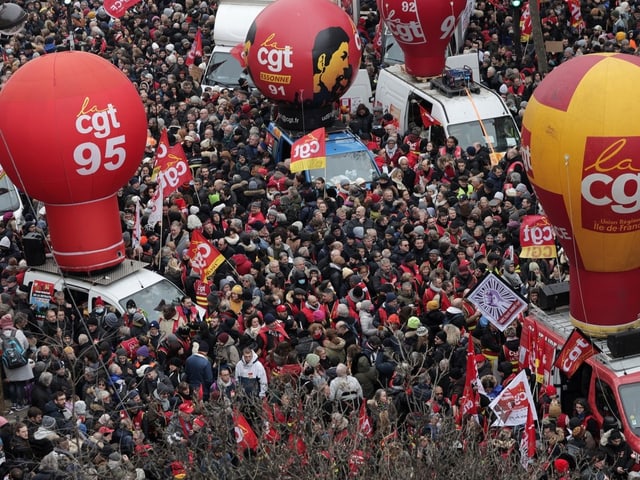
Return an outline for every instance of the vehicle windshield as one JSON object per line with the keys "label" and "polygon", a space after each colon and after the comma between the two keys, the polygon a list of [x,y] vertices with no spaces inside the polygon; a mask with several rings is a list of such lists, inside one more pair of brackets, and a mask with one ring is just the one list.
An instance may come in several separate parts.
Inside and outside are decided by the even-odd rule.
{"label": "vehicle windshield", "polygon": [[[484,119],[483,124],[489,138],[485,138],[481,124],[476,121],[459,124],[454,124],[449,126],[449,134],[457,138],[460,146],[471,145],[479,141],[488,146],[489,141],[496,152],[504,152],[509,148],[519,145],[520,137],[517,127],[511,116],[504,116],[502,117]],[[485,141],[481,142],[484,137]]]}
{"label": "vehicle windshield", "polygon": [[384,42],[382,64],[385,66],[389,66],[404,63],[404,53],[401,48],[397,41],[393,37],[391,33],[384,36]]}
{"label": "vehicle windshield", "polygon": [[220,85],[228,87],[237,86],[239,78],[246,78],[251,86],[253,83],[248,75],[245,74],[239,62],[228,52],[214,52],[211,57],[207,66],[207,69],[201,83],[205,86],[209,86]]}
{"label": "vehicle windshield", "polygon": [[346,177],[353,183],[358,178],[363,178],[369,183],[377,172],[370,156],[367,151],[361,150],[357,151],[337,154],[328,157],[327,168],[310,170],[310,176],[312,181],[318,177],[325,178],[327,186],[335,186],[339,184],[340,180]]}
{"label": "vehicle windshield", "polygon": [[184,294],[171,282],[166,279],[162,280],[120,300],[120,305],[123,311],[126,311],[126,304],[128,300],[133,299],[139,309],[141,309],[150,321],[156,320],[160,313],[154,310],[163,298],[166,304],[170,304],[174,301],[179,302]]}
{"label": "vehicle windshield", "polygon": [[13,212],[20,209],[20,201],[17,190],[14,185],[10,182],[9,177],[3,172],[0,176],[0,213]]}
{"label": "vehicle windshield", "polygon": [[631,428],[636,436],[640,436],[640,383],[632,383],[619,386],[619,392],[623,410],[623,414],[626,418],[628,424]]}

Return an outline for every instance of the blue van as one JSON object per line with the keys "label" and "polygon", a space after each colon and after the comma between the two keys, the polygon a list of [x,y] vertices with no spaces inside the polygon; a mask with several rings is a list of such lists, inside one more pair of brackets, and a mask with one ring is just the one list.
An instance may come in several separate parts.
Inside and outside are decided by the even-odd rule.
{"label": "blue van", "polygon": [[[374,159],[373,154],[357,136],[341,125],[327,128],[326,153],[327,160],[326,169],[305,170],[306,179],[311,182],[318,177],[324,178],[328,187],[339,185],[342,179],[348,178],[352,184],[359,178],[364,179],[369,185],[380,173]],[[287,131],[272,122],[267,129],[267,143],[277,164],[291,157],[291,147],[296,140],[303,136],[305,132],[295,132]]]}

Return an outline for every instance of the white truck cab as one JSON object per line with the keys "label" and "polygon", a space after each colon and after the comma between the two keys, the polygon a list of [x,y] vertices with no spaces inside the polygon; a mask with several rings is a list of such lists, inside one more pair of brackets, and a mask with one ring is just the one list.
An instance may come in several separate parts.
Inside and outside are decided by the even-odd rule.
{"label": "white truck cab", "polygon": [[397,122],[399,131],[403,133],[416,126],[423,127],[420,107],[426,110],[441,125],[433,125],[423,132],[429,139],[438,145],[444,145],[447,136],[457,137],[460,147],[465,148],[479,142],[493,151],[492,160],[496,163],[508,148],[520,145],[520,132],[506,104],[498,93],[476,82],[478,78],[477,53],[447,58],[448,71],[453,75],[466,75],[470,78],[465,83],[465,87],[448,88],[448,79],[441,77],[422,79],[411,76],[405,70],[403,65],[398,64],[382,69],[379,74],[375,96],[375,106],[392,115]]}
{"label": "white truck cab", "polygon": [[[24,284],[32,288],[36,282],[52,284],[55,291],[64,291],[67,300],[75,305],[82,311],[90,312],[95,304],[96,297],[101,297],[107,308],[111,306],[122,315],[126,312],[126,304],[131,298],[147,317],[148,321],[157,320],[161,312],[154,311],[162,299],[167,304],[180,301],[185,294],[175,285],[164,277],[146,268],[146,263],[128,259],[109,271],[84,275],[74,273],[62,275],[59,271],[53,259],[49,258],[43,265],[33,266],[25,273]],[[202,319],[204,310],[198,307]]]}
{"label": "white truck cab", "polygon": [[250,27],[257,16],[267,6],[274,0],[220,0],[216,14],[214,29],[214,46],[201,82],[203,91],[208,87],[218,86],[232,88],[239,86],[239,78],[245,78],[251,85],[251,79],[240,64],[231,54],[231,50],[238,45],[244,43]]}

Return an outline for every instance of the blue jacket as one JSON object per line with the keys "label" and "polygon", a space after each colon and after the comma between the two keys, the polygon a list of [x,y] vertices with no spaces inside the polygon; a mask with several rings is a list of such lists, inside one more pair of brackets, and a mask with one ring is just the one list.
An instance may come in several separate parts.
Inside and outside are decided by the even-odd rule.
{"label": "blue jacket", "polygon": [[204,394],[203,400],[208,400],[210,386],[214,380],[212,368],[209,358],[197,352],[186,359],[184,372],[185,370],[186,379],[192,389],[196,391],[202,386]]}

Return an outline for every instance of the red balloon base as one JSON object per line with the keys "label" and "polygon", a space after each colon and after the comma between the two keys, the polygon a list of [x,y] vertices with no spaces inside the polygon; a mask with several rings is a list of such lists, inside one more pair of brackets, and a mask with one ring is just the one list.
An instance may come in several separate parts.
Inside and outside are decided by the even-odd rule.
{"label": "red balloon base", "polygon": [[640,297],[632,290],[632,286],[637,285],[640,278],[640,268],[623,272],[593,272],[575,268],[571,271],[570,292],[570,310],[572,324],[591,336],[596,337],[602,337],[630,329],[640,327]]}
{"label": "red balloon base", "polygon": [[98,200],[72,205],[46,205],[47,221],[51,239],[53,254],[61,270],[68,272],[81,272],[86,273],[115,266],[124,261],[125,257],[125,249],[123,239],[117,199],[115,193],[111,196]]}
{"label": "red balloon base", "polygon": [[409,57],[405,56],[405,69],[407,73],[416,77],[422,77],[429,78],[442,75],[445,67],[445,59],[444,54],[433,56],[423,56],[414,54]]}

